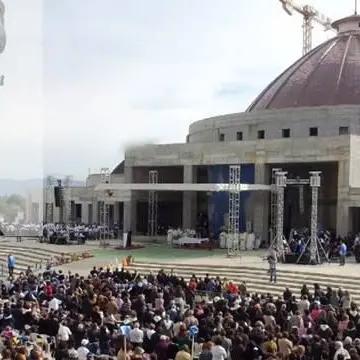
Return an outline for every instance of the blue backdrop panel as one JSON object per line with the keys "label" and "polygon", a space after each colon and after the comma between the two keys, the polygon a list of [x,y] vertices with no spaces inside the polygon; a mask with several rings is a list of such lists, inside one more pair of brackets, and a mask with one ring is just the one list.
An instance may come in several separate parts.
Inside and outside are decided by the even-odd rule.
{"label": "blue backdrop panel", "polygon": [[[213,234],[214,238],[218,238],[221,228],[224,224],[225,215],[229,213],[229,197],[227,192],[218,192],[212,194],[208,199],[208,212],[210,228],[210,232]],[[229,183],[229,165],[212,165],[208,167],[208,183]],[[241,167],[241,183],[254,184],[255,174],[255,168],[254,164],[243,164]],[[245,231],[246,227],[246,202],[249,200],[250,192],[241,192],[240,221],[240,231]]]}

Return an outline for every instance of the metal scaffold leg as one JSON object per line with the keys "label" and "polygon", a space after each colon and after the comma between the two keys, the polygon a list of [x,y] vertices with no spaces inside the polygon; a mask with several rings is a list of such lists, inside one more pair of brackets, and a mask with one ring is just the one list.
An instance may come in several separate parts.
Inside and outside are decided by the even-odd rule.
{"label": "metal scaffold leg", "polygon": [[313,265],[321,264],[322,260],[321,258],[320,251],[321,251],[325,259],[329,262],[328,257],[318,237],[318,229],[317,225],[318,219],[318,196],[319,190],[321,183],[320,171],[310,171],[310,185],[312,193],[311,218],[311,232],[310,237],[304,247],[297,261],[299,262],[308,249],[309,251],[309,263]]}
{"label": "metal scaffold leg", "polygon": [[70,176],[66,176],[63,182],[63,189],[62,187],[63,193],[63,201],[64,222],[67,223],[71,223],[73,220],[71,216],[71,187],[72,177]]}
{"label": "metal scaffold leg", "polygon": [[[306,54],[311,51],[312,47],[312,32],[313,28],[312,21],[312,17],[310,16],[304,16],[303,19],[303,55],[307,55]],[[307,8],[306,5],[305,8]],[[306,10],[309,11],[311,10]]]}
{"label": "metal scaffold leg", "polygon": [[[107,240],[109,235],[109,203],[108,205],[106,201],[106,197],[104,194],[104,200],[100,201],[100,206],[99,210],[100,214],[100,245],[101,247],[105,247],[109,245]],[[110,182],[110,169],[108,168],[102,168],[101,171],[101,179],[100,179],[102,184],[109,184]]]}
{"label": "metal scaffold leg", "polygon": [[285,261],[285,250],[286,240],[283,234],[284,207],[284,192],[286,185],[286,178],[287,172],[276,172],[276,183],[277,203],[276,210],[277,208],[276,215],[276,231],[269,250],[275,249],[277,253],[280,261]]}
{"label": "metal scaffold leg", "polygon": [[272,171],[271,185],[273,185],[273,189],[271,190],[270,197],[270,218],[271,216],[270,223],[270,234],[269,239],[273,239],[276,233],[276,229],[277,209],[277,199],[276,178],[276,173],[280,172],[282,170],[279,168],[273,168]]}
{"label": "metal scaffold leg", "polygon": [[241,173],[241,166],[229,166],[229,208],[228,223],[227,246],[227,256],[240,256],[240,235],[239,231],[240,227],[240,195]]}
{"label": "metal scaffold leg", "polygon": [[[156,239],[157,235],[157,231],[158,223],[157,225],[158,216],[157,212],[158,208],[158,195],[156,191],[152,190],[149,191],[148,204],[148,235],[154,239]],[[149,172],[149,184],[157,184],[158,182],[158,173],[156,170],[152,170],[150,171]]]}
{"label": "metal scaffold leg", "polygon": [[65,223],[64,212],[65,208],[64,210],[65,201],[64,192],[62,181],[63,180],[58,179],[57,182],[58,182],[59,194],[60,199],[59,214],[59,221],[62,225],[63,224]]}
{"label": "metal scaffold leg", "polygon": [[54,220],[53,215],[53,200],[54,184],[54,180],[52,176],[47,176],[44,189],[44,197],[43,201],[44,205],[44,212],[45,212],[43,217],[45,222],[49,224],[49,223],[53,223]]}

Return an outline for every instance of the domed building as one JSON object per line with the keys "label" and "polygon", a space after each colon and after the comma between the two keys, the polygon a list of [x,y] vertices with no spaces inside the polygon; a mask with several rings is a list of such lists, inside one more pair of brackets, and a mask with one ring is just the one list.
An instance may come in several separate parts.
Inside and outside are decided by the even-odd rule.
{"label": "domed building", "polygon": [[[269,186],[272,182],[273,169],[278,168],[287,172],[288,179],[309,179],[309,171],[321,171],[321,186],[319,190],[318,219],[319,226],[325,229],[335,228],[338,234],[345,235],[350,231],[360,231],[360,16],[354,15],[335,22],[332,26],[338,31],[337,36],[323,43],[301,58],[282,73],[263,90],[245,112],[218,116],[194,122],[190,126],[185,144],[150,145],[127,150],[123,161],[110,176],[109,181],[100,181],[100,175],[85,188],[74,190],[72,202],[77,206],[81,203],[81,219],[86,222],[99,221],[99,200],[110,202],[111,221],[121,223],[124,229],[130,229],[135,233],[148,233],[149,211],[154,211],[149,204],[149,182],[157,183],[157,211],[158,224],[164,227],[173,226],[194,229],[201,224],[209,227],[209,232],[215,237],[226,223],[229,210],[229,194],[224,191],[214,191],[214,184],[229,184],[229,165],[241,165],[241,184],[257,184],[260,191],[241,191],[240,229],[253,232],[263,239],[268,239],[271,209]],[[293,228],[310,227],[311,188],[306,184],[299,185],[294,180],[295,184],[285,188],[284,211],[284,232]],[[94,200],[94,188],[98,197]],[[157,179],[150,179],[156,173]],[[249,186],[250,190],[257,188]]]}

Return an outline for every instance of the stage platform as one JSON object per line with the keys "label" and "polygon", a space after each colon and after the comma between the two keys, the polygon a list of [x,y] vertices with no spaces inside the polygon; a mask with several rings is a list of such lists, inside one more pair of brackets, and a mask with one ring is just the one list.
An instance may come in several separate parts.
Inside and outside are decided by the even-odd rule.
{"label": "stage platform", "polygon": [[[285,263],[288,264],[307,265],[311,264],[310,263],[310,255],[309,253],[303,254],[300,258],[300,260],[298,260],[300,255],[292,253],[293,254],[286,254],[285,259]],[[326,258],[324,257],[325,256],[321,257],[321,263],[326,263],[328,262]]]}

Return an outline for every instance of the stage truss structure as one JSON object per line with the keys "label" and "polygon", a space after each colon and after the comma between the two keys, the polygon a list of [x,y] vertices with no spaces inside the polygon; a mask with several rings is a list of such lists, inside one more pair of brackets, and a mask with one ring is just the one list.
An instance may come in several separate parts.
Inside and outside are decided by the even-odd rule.
{"label": "stage truss structure", "polygon": [[[100,247],[104,247],[108,246],[109,221],[109,205],[106,200],[106,193],[104,198],[105,199],[99,202],[100,228]],[[101,168],[100,175],[100,183],[103,184],[110,184],[111,176],[110,169],[108,168]]]}
{"label": "stage truss structure", "polygon": [[47,224],[52,223],[53,223],[54,217],[53,192],[54,193],[55,178],[52,176],[47,176],[45,180],[43,196],[44,216],[44,220]]}
{"label": "stage truss structure", "polygon": [[229,166],[229,207],[228,222],[227,245],[227,253],[228,257],[236,256],[240,256],[240,199],[241,171],[241,166],[234,166]]}
{"label": "stage truss structure", "polygon": [[[158,225],[157,220],[158,222],[158,194],[156,191],[152,190],[148,192],[148,235],[153,238],[157,238]],[[149,184],[158,184],[158,171],[154,170],[150,170],[149,173]]]}
{"label": "stage truss structure", "polygon": [[65,210],[64,207],[65,203],[65,199],[63,187],[62,179],[56,179],[58,190],[59,188],[59,196],[60,200],[59,209],[59,222],[60,224],[64,224],[65,220],[64,214]]}
{"label": "stage truss structure", "polygon": [[276,218],[277,210],[277,199],[276,178],[276,173],[281,172],[282,169],[278,168],[274,168],[272,169],[271,180],[271,184],[273,187],[270,193],[270,239],[273,239],[276,233],[276,222],[277,216]]}
{"label": "stage truss structure", "polygon": [[309,248],[309,255],[310,253],[309,262],[310,264],[315,265],[321,264],[321,258],[320,251],[321,251],[328,263],[329,261],[328,255],[326,253],[318,236],[318,205],[319,189],[321,185],[321,171],[310,171],[309,173],[310,177],[309,181],[311,189],[312,200],[311,209],[311,229],[310,236],[305,245],[297,261],[298,263]]}
{"label": "stage truss structure", "polygon": [[66,176],[63,180],[60,195],[61,193],[61,205],[63,213],[63,223],[71,223],[73,219],[72,220],[71,207],[71,191],[72,177],[70,176]]}
{"label": "stage truss structure", "polygon": [[68,223],[74,222],[73,221],[71,211],[71,189],[72,181],[73,179],[71,175],[65,176],[63,183],[64,198],[65,204],[64,202],[65,218]]}
{"label": "stage truss structure", "polygon": [[286,239],[283,233],[284,211],[284,195],[285,189],[287,185],[287,172],[281,171],[276,172],[276,183],[275,187],[276,191],[276,228],[275,235],[270,246],[270,250],[275,249],[279,259],[284,262],[285,260],[285,246],[287,243]]}
{"label": "stage truss structure", "polygon": [[299,185],[299,212],[302,216],[303,215],[305,210],[304,197],[304,185],[300,184],[302,185]]}

